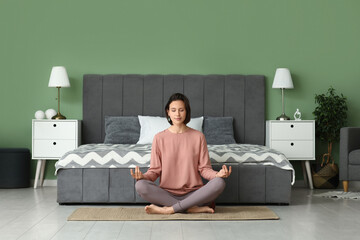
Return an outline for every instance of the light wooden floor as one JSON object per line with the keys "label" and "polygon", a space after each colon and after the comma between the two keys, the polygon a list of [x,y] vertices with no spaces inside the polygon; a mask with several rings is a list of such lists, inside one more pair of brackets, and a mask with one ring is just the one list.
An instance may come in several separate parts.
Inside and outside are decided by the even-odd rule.
{"label": "light wooden floor", "polygon": [[[122,222],[66,222],[67,217],[79,206],[59,206],[56,202],[56,187],[45,187],[36,189],[29,188],[25,189],[14,189],[8,190],[0,189],[0,239],[8,240],[15,239],[122,239],[130,240],[135,239],[145,240],[150,239],[162,240],[191,239],[199,240],[204,239],[208,240],[215,239],[229,239],[233,240],[242,239],[260,239],[265,240],[277,239],[326,240],[341,240],[360,239],[360,200],[337,200],[310,196],[314,194],[324,192],[324,190],[316,190],[312,191],[305,188],[294,188],[292,195],[292,204],[288,206],[268,206],[279,216],[281,220],[253,221],[156,221],[150,222],[146,221]],[[125,205],[129,208],[134,206]]]}

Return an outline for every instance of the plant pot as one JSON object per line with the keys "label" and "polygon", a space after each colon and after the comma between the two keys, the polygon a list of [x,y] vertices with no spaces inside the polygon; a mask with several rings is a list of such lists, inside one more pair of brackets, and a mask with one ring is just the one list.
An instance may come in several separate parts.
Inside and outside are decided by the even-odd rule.
{"label": "plant pot", "polygon": [[339,183],[339,170],[337,164],[329,163],[321,167],[321,164],[313,164],[312,167],[312,172],[313,184],[315,188],[322,189],[333,189],[338,187]]}

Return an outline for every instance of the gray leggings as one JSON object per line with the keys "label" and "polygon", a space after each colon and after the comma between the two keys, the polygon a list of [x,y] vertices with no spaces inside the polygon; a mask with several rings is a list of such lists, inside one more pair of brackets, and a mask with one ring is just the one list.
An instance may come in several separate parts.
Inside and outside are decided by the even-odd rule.
{"label": "gray leggings", "polygon": [[142,198],[151,203],[160,206],[172,206],[175,212],[183,212],[190,208],[194,206],[203,206],[210,205],[223,191],[225,187],[225,182],[223,178],[216,177],[200,188],[194,191],[181,196],[176,196],[161,188],[153,182],[148,180],[138,180],[135,185],[136,191]]}

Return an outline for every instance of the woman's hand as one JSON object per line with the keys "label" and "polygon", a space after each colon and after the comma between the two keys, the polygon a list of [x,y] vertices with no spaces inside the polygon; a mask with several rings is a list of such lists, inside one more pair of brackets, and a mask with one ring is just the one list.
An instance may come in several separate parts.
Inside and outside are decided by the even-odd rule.
{"label": "woman's hand", "polygon": [[232,169],[230,165],[229,167],[229,171],[226,166],[227,165],[223,165],[221,170],[217,172],[219,173],[216,174],[216,177],[226,178],[230,176]]}
{"label": "woman's hand", "polygon": [[132,169],[130,169],[131,176],[135,179],[137,180],[144,179],[144,177],[138,166],[135,167],[135,172],[134,174]]}

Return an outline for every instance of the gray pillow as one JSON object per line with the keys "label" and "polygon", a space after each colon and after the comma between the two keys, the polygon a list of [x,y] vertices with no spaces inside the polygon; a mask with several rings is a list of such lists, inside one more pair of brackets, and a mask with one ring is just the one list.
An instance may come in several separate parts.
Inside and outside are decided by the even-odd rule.
{"label": "gray pillow", "polygon": [[139,121],[137,116],[105,116],[105,138],[104,143],[109,144],[136,144],[139,139],[140,133],[140,126]]}
{"label": "gray pillow", "polygon": [[205,118],[204,116],[203,131],[208,145],[209,144],[216,145],[237,143],[236,142],[234,138],[233,123],[233,118],[231,117],[210,117],[206,116]]}

